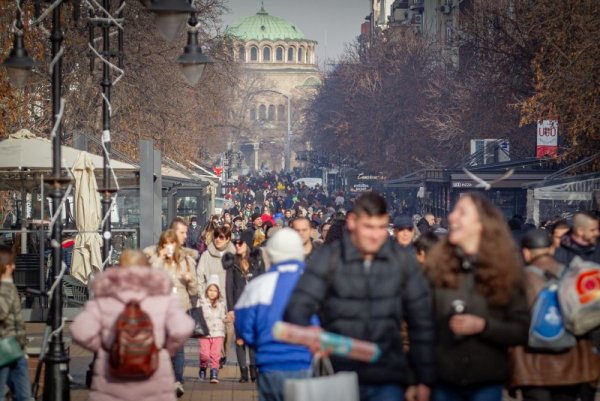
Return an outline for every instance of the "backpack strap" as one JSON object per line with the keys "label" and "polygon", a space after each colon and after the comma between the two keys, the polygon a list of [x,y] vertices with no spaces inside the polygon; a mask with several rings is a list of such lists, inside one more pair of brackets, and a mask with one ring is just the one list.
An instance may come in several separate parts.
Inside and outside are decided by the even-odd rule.
{"label": "backpack strap", "polygon": [[546,281],[555,280],[559,280],[563,276],[566,271],[567,270],[563,268],[557,275],[542,269],[539,267],[535,265],[532,264],[525,267],[525,270],[529,271],[541,277]]}

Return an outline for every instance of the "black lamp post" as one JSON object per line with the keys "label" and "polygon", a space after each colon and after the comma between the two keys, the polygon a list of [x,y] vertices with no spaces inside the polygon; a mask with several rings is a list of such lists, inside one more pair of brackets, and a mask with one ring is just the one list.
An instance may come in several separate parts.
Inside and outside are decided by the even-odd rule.
{"label": "black lamp post", "polygon": [[187,44],[184,48],[184,52],[180,55],[176,61],[181,67],[184,76],[186,80],[190,85],[195,86],[197,85],[207,64],[214,62],[206,55],[202,53],[202,49],[198,42],[198,31],[196,26],[198,23],[196,16],[196,12],[192,12],[188,21],[188,40]]}
{"label": "black lamp post", "polygon": [[14,36],[14,40],[13,47],[9,55],[3,63],[6,68],[7,74],[10,81],[13,86],[20,89],[24,87],[27,79],[34,65],[33,59],[29,56],[24,44],[23,31],[23,25],[20,7],[17,11],[17,16],[15,26],[16,30]]}
{"label": "black lamp post", "polygon": [[[56,130],[52,139],[53,159],[52,177],[45,181],[51,186],[52,210],[54,216],[58,216],[53,226],[51,244],[53,257],[51,274],[54,280],[59,282],[54,290],[50,307],[49,318],[52,332],[56,334],[50,336],[48,349],[44,360],[46,372],[43,401],[70,401],[70,385],[68,376],[69,368],[69,358],[66,351],[61,329],[63,317],[63,302],[62,283],[59,279],[62,265],[62,220],[60,206],[64,191],[64,185],[70,180],[61,175],[61,150],[62,128],[61,120],[62,74],[62,56],[58,58],[52,69],[52,98],[53,126]],[[51,53],[54,61],[61,50],[63,38],[61,27],[61,13],[62,1],[52,10]]]}

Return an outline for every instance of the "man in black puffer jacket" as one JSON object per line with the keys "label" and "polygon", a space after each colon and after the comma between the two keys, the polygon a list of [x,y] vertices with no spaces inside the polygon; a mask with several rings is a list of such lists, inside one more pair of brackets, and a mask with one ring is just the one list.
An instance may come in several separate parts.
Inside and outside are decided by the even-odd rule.
{"label": "man in black puffer jacket", "polygon": [[[415,392],[419,401],[429,400],[429,387],[434,383],[434,327],[428,285],[414,256],[403,250],[389,238],[387,229],[389,221],[385,200],[379,195],[371,192],[360,197],[348,219],[348,231],[342,240],[317,250],[298,283],[285,311],[284,319],[291,323],[308,326],[312,315],[317,313],[324,330],[359,339],[377,343],[381,347],[382,355],[378,362],[370,364],[337,357],[331,357],[335,371],[356,371],[359,377],[361,401],[383,401],[403,399],[407,386],[416,385],[410,389]],[[409,358],[404,354],[401,327],[403,321],[408,322],[410,346]]]}

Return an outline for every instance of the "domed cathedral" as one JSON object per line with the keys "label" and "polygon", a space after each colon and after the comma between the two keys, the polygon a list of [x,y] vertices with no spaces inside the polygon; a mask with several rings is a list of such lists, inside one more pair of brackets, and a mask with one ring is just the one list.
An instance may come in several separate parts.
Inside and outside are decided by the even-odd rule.
{"label": "domed cathedral", "polygon": [[317,41],[308,39],[296,25],[282,18],[270,15],[262,4],[260,10],[254,15],[247,17],[227,28],[226,33],[232,40],[235,59],[241,64],[244,75],[239,91],[236,109],[230,114],[233,120],[231,126],[235,128],[229,134],[229,142],[231,147],[242,152],[246,168],[252,172],[262,168],[276,171],[296,167],[295,154],[307,147],[303,139],[304,110],[307,100],[311,98],[321,83],[321,75],[317,67],[316,54]]}

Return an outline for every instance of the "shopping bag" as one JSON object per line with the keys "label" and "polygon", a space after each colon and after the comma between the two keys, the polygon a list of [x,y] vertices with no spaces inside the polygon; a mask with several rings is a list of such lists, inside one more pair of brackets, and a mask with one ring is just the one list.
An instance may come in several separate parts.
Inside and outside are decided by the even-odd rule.
{"label": "shopping bag", "polygon": [[15,336],[10,336],[0,339],[0,368],[10,364],[24,356],[24,353],[21,347]]}
{"label": "shopping bag", "polygon": [[334,373],[328,358],[321,360],[317,360],[313,362],[313,373],[318,376],[306,379],[289,379],[284,381],[284,401],[306,401],[311,400],[318,401],[322,400],[327,401],[359,401],[359,392],[358,375],[354,372],[342,372]]}
{"label": "shopping bag", "polygon": [[188,312],[194,321],[195,325],[194,324],[194,329],[192,333],[191,338],[196,338],[205,337],[209,335],[209,330],[207,324],[203,315],[202,309],[198,307],[193,307]]}

